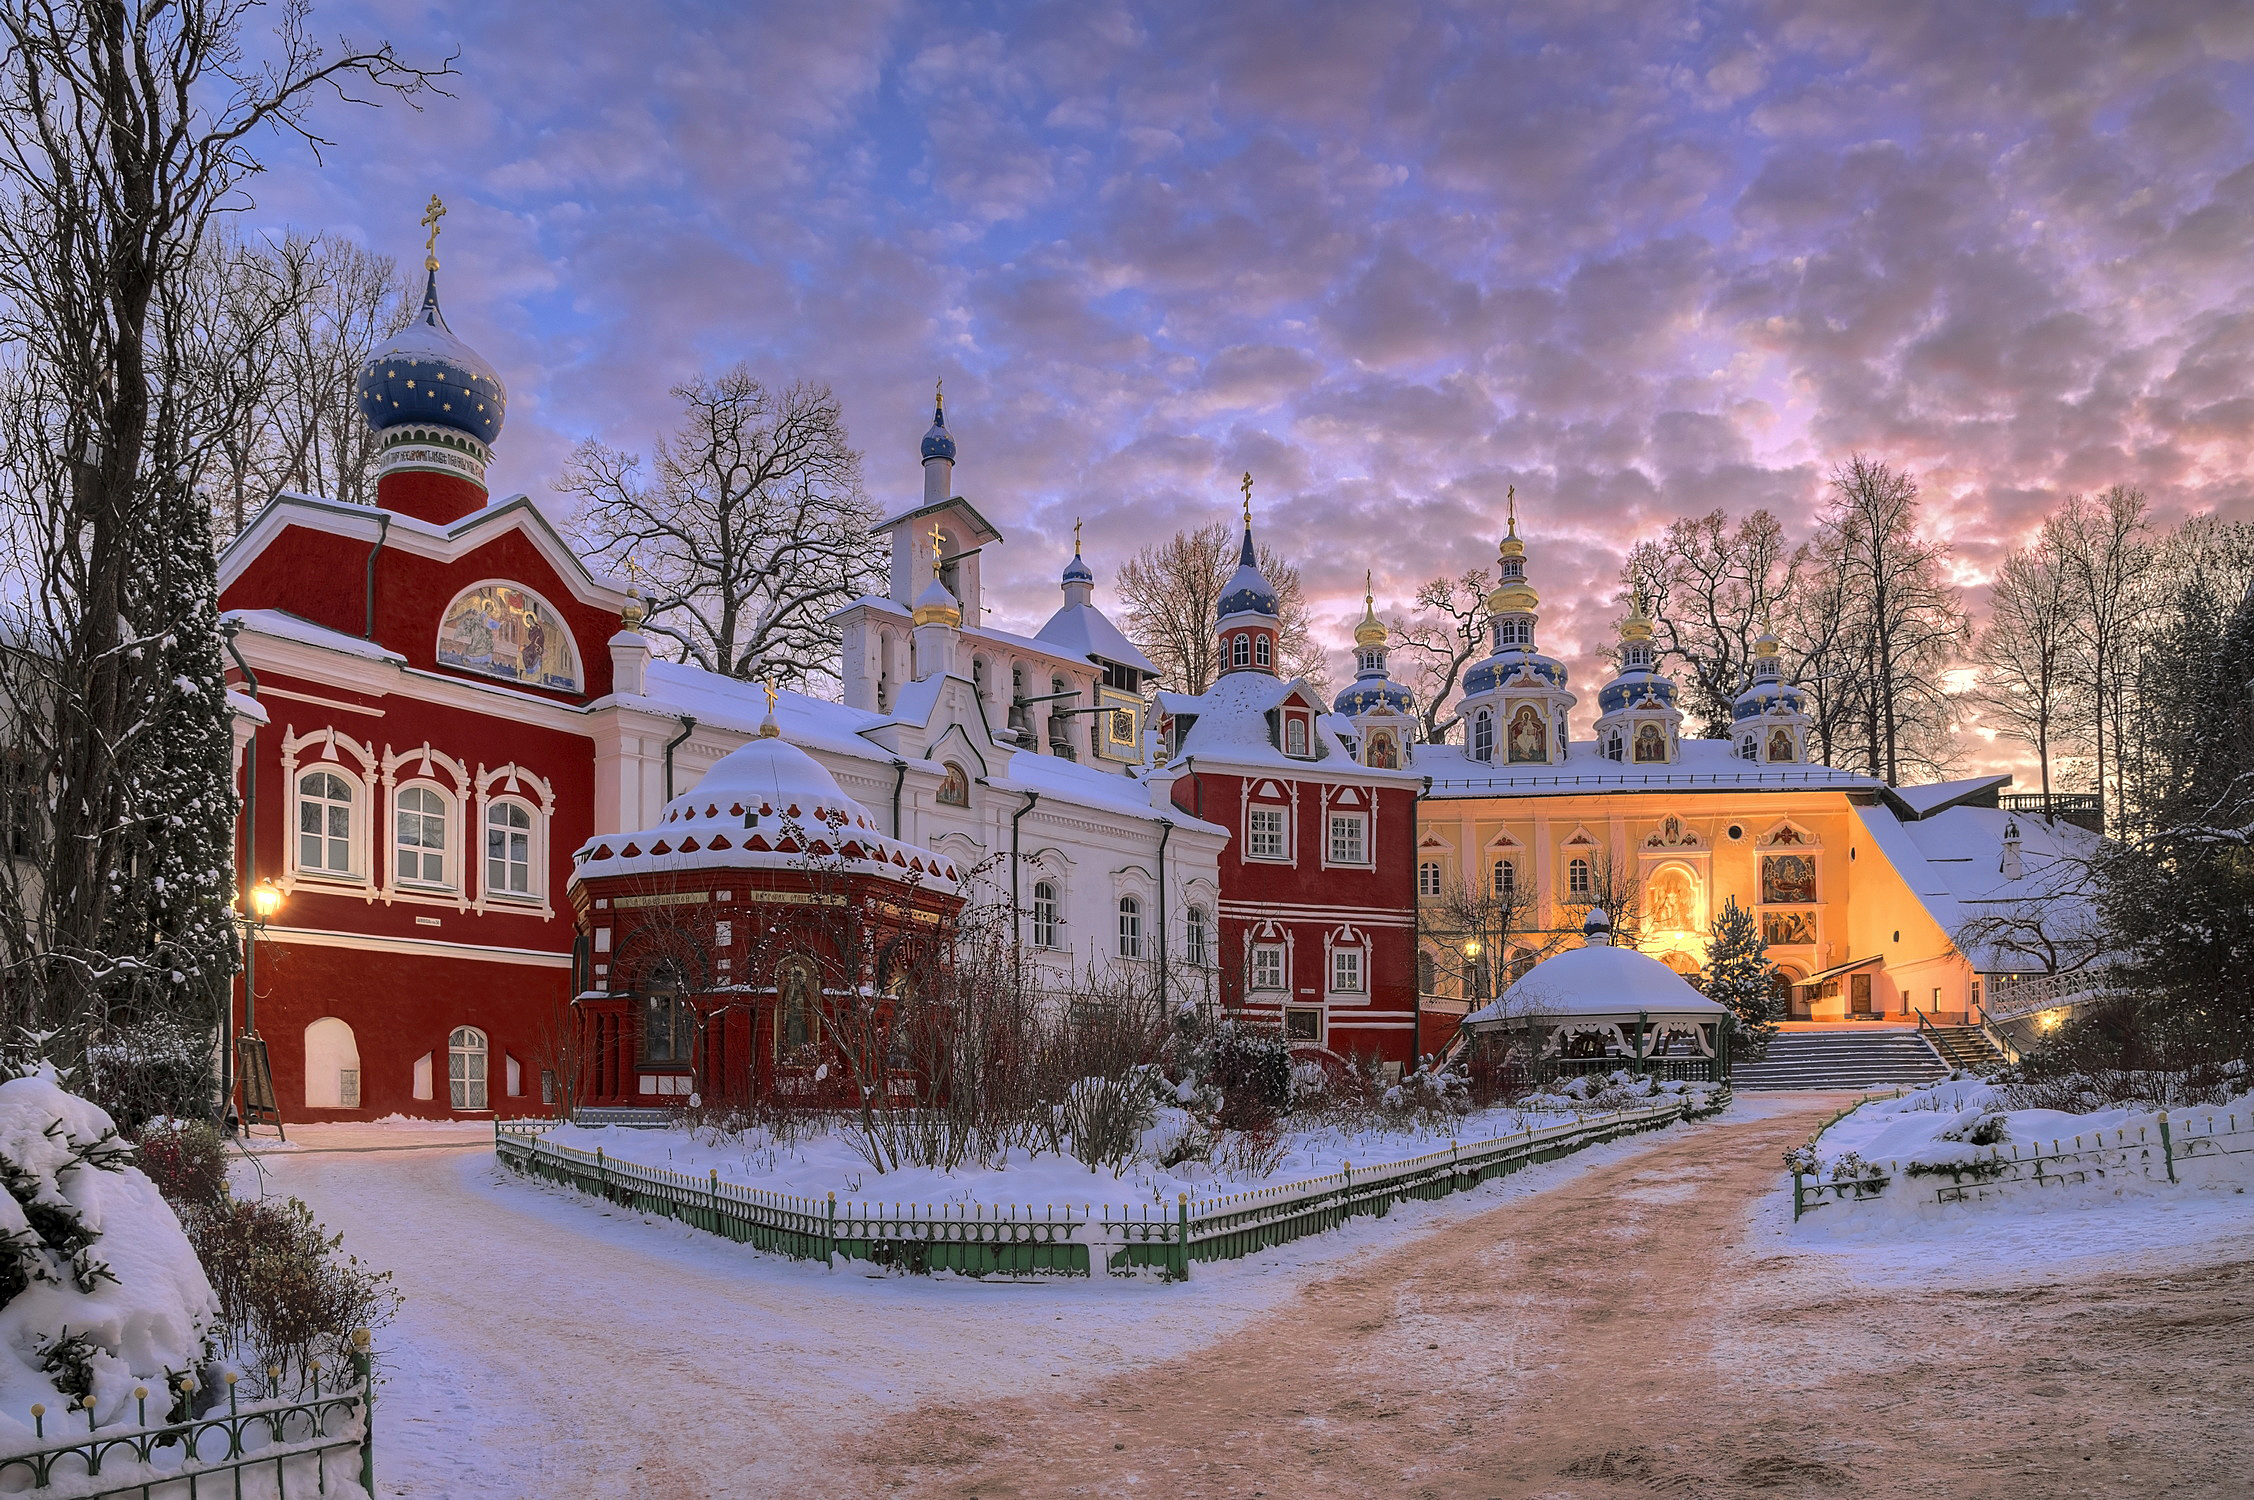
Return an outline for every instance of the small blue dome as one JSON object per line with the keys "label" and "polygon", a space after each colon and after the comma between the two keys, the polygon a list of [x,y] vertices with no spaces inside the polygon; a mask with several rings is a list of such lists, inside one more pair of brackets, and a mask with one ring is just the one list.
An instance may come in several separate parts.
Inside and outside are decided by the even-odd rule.
{"label": "small blue dome", "polygon": [[1335,699],[1334,710],[1341,715],[1353,716],[1383,705],[1405,715],[1411,712],[1412,694],[1405,687],[1386,679],[1364,679],[1349,685]]}
{"label": "small blue dome", "polygon": [[1601,713],[1608,714],[1632,707],[1673,707],[1676,701],[1676,686],[1670,679],[1654,674],[1638,672],[1618,677],[1599,690],[1599,702]]}
{"label": "small blue dome", "polygon": [[1239,566],[1231,578],[1218,604],[1216,618],[1223,619],[1239,614],[1252,614],[1276,617],[1279,610],[1273,590],[1259,569],[1249,523],[1244,533]]}
{"label": "small blue dome", "polygon": [[468,434],[489,446],[495,442],[505,417],[506,391],[496,371],[478,354],[449,331],[439,307],[435,269],[429,275],[422,307],[413,321],[363,365],[356,384],[357,403],[370,428],[377,431],[413,423],[446,427]]}
{"label": "small blue dome", "polygon": [[1468,697],[1483,694],[1523,675],[1562,689],[1566,686],[1568,675],[1566,667],[1554,658],[1514,649],[1488,657],[1467,672],[1462,690]]}
{"label": "small blue dome", "polygon": [[943,405],[935,405],[935,413],[932,425],[923,438],[921,445],[921,457],[925,460],[944,459],[950,462],[955,460],[957,453],[955,441],[945,426]]}
{"label": "small blue dome", "polygon": [[1798,688],[1773,680],[1756,683],[1739,694],[1733,702],[1733,720],[1742,720],[1759,716],[1774,709],[1795,714],[1805,714],[1806,698]]}
{"label": "small blue dome", "polygon": [[1064,570],[1061,581],[1066,584],[1083,583],[1093,584],[1094,580],[1092,572],[1077,551]]}

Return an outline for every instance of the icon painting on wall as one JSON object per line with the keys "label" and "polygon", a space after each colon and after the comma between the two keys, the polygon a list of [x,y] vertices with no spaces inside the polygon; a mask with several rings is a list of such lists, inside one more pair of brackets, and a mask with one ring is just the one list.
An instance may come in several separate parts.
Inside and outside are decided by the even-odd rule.
{"label": "icon painting on wall", "polygon": [[446,612],[436,651],[439,664],[529,686],[573,692],[580,688],[568,632],[546,604],[527,591],[504,582],[480,585],[459,596]]}

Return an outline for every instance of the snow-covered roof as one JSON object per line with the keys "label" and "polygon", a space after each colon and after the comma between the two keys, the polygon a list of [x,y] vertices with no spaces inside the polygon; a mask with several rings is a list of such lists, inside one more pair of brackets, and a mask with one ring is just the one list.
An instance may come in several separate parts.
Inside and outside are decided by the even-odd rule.
{"label": "snow-covered roof", "polygon": [[[1180,766],[1194,759],[1303,774],[1318,766],[1349,771],[1359,780],[1415,782],[1415,772],[1370,769],[1356,764],[1342,735],[1353,732],[1351,721],[1328,711],[1320,694],[1302,679],[1282,680],[1263,672],[1239,671],[1224,675],[1201,695],[1159,692],[1156,699],[1160,711],[1177,719],[1194,718],[1170,765]],[[1272,738],[1267,715],[1296,690],[1314,714],[1309,758],[1287,756]]]}
{"label": "snow-covered roof", "polygon": [[221,627],[233,622],[247,630],[273,638],[291,641],[365,659],[404,665],[407,659],[401,654],[361,637],[327,627],[279,609],[232,609],[220,614]]}
{"label": "snow-covered roof", "polygon": [[1910,810],[1914,817],[1923,818],[1986,793],[2009,785],[2013,778],[2006,773],[1916,786],[1892,788],[1893,792]]}
{"label": "snow-covered roof", "polygon": [[[864,731],[895,723],[926,723],[945,679],[938,674],[903,686],[895,714],[881,714],[789,691],[778,692],[774,716],[784,738],[809,750],[888,766],[892,753],[864,737]],[[988,784],[1005,790],[1035,790],[1052,799],[1089,809],[1150,820],[1169,818],[1179,827],[1225,833],[1176,809],[1154,807],[1148,782],[1058,757],[1020,749],[1009,756],[1008,773],[989,777]],[[768,709],[762,687],[683,664],[653,660],[648,664],[644,696],[604,699],[673,714],[687,714],[716,729],[755,734]]]}
{"label": "snow-covered roof", "polygon": [[1715,1020],[1726,1014],[1726,1008],[1697,991],[1666,965],[1636,950],[1607,945],[1594,945],[1563,951],[1537,964],[1505,991],[1502,997],[1464,1017],[1464,1027],[1536,1017],[1543,1020],[1600,1017],[1633,1019],[1640,1011],[1653,1018]]}
{"label": "snow-covered roof", "polygon": [[[1954,936],[1965,922],[1985,914],[2016,912],[2038,921],[2071,949],[2076,936],[2096,933],[2098,926],[2089,877],[2090,862],[2102,841],[2099,836],[2073,824],[1984,807],[1958,805],[1907,823],[1882,806],[1857,808],[1866,827],[1938,924]],[[1987,950],[1965,955],[1982,972],[2022,971],[2035,966],[2031,955]],[[2005,830],[2016,829],[2019,842],[2018,874],[2006,871]]]}
{"label": "snow-covered roof", "polygon": [[1118,629],[1102,612],[1092,605],[1068,605],[1060,608],[1037,632],[1037,639],[1068,656],[1113,662],[1154,674],[1157,669]]}
{"label": "snow-covered roof", "polygon": [[246,693],[229,687],[224,697],[231,716],[248,720],[255,724],[263,725],[269,722],[269,717],[263,705]]}
{"label": "snow-covered roof", "polygon": [[843,791],[826,767],[777,733],[753,739],[718,760],[690,791],[674,798],[651,829],[592,837],[575,852],[572,879],[705,869],[825,869],[915,884],[958,881],[954,861],[883,834],[866,808]]}
{"label": "snow-covered roof", "polygon": [[1719,790],[1798,790],[1879,791],[1883,785],[1878,779],[1817,764],[1759,764],[1738,758],[1730,741],[1683,738],[1679,743],[1679,760],[1668,765],[1615,762],[1601,754],[1595,741],[1572,741],[1566,760],[1557,764],[1514,764],[1474,761],[1460,745],[1419,745],[1416,750],[1418,770],[1433,777],[1429,798],[1562,795],[1657,789],[1684,791]]}

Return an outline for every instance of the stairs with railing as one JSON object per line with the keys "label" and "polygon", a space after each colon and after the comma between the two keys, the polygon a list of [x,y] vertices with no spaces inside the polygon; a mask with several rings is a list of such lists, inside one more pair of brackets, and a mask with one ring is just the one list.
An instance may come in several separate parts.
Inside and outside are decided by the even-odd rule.
{"label": "stairs with railing", "polygon": [[1867,1031],[1782,1031],[1771,1038],[1766,1059],[1758,1062],[1740,1061],[1733,1064],[1730,1081],[1734,1090],[1755,1091],[1869,1089],[1930,1082],[1946,1076],[1949,1067],[1918,1030],[1893,1028]]}

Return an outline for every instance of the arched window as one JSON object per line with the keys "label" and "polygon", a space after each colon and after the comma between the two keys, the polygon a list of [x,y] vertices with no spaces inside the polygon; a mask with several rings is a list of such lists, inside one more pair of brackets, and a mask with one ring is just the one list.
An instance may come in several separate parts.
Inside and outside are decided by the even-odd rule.
{"label": "arched window", "polygon": [[448,840],[448,800],[435,788],[417,785],[400,789],[395,800],[395,876],[399,882],[433,886],[446,885],[446,855]]}
{"label": "arched window", "polygon": [[1423,861],[1418,865],[1417,886],[1419,897],[1437,898],[1442,892],[1442,867],[1438,861]]}
{"label": "arched window", "polygon": [[488,1048],[486,1034],[476,1028],[460,1027],[451,1032],[449,1044],[449,1077],[452,1108],[459,1110],[485,1110],[488,1106]]}
{"label": "arched window", "polygon": [[298,783],[298,867],[307,872],[331,875],[349,875],[355,871],[352,835],[354,786],[341,775],[318,769],[302,776]]}
{"label": "arched window", "polygon": [[1658,724],[1647,722],[1637,728],[1635,742],[1635,759],[1637,763],[1664,763],[1667,759],[1667,746],[1665,732]]}
{"label": "arched window", "polygon": [[1242,667],[1249,666],[1251,662],[1251,644],[1249,635],[1239,633],[1231,637],[1229,649],[1230,653],[1230,663],[1232,667]]}
{"label": "arched window", "polygon": [[1120,957],[1134,959],[1142,957],[1142,909],[1139,899],[1133,896],[1123,896],[1118,902],[1118,949]]}
{"label": "arched window", "polygon": [[1284,750],[1287,755],[1302,758],[1308,756],[1308,725],[1304,717],[1290,716],[1285,719],[1285,737]]}
{"label": "arched window", "polygon": [[486,889],[489,894],[528,896],[536,894],[533,882],[532,834],[534,814],[522,804],[511,800],[496,800],[488,805],[486,813]]}
{"label": "arched window", "polygon": [[1492,761],[1494,753],[1494,723],[1490,713],[1483,709],[1474,715],[1471,727],[1471,753],[1473,759],[1483,762]]}
{"label": "arched window", "polygon": [[1255,666],[1266,667],[1271,665],[1271,645],[1269,637],[1264,634],[1254,636],[1254,650]]}
{"label": "arched window", "polygon": [[969,807],[969,778],[965,769],[957,763],[948,762],[935,799],[942,805],[961,807]]}
{"label": "arched window", "polygon": [[791,961],[778,974],[775,1038],[777,1060],[787,1065],[810,1065],[819,1046],[819,989],[812,967],[804,961]]}
{"label": "arched window", "polygon": [[1430,951],[1420,950],[1417,957],[1417,981],[1419,992],[1426,995],[1436,994],[1437,966],[1434,957]]}
{"label": "arched window", "polygon": [[360,1062],[353,1030],[347,1021],[329,1015],[313,1021],[304,1030],[305,1074],[305,1105],[310,1108],[359,1108],[361,1103]]}
{"label": "arched window", "polygon": [[1587,858],[1576,856],[1568,862],[1568,895],[1575,897],[1587,897],[1593,889],[1591,865]]}
{"label": "arched window", "polygon": [[1056,882],[1049,880],[1035,881],[1032,898],[1033,946],[1052,949],[1061,947],[1061,932],[1059,888]]}
{"label": "arched window", "polygon": [[1516,893],[1516,867],[1514,862],[1508,859],[1502,859],[1494,865],[1492,875],[1493,890],[1497,896],[1508,896]]}
{"label": "arched window", "polygon": [[1196,967],[1210,967],[1212,962],[1210,918],[1202,906],[1190,905],[1185,912],[1185,955],[1187,963]]}

